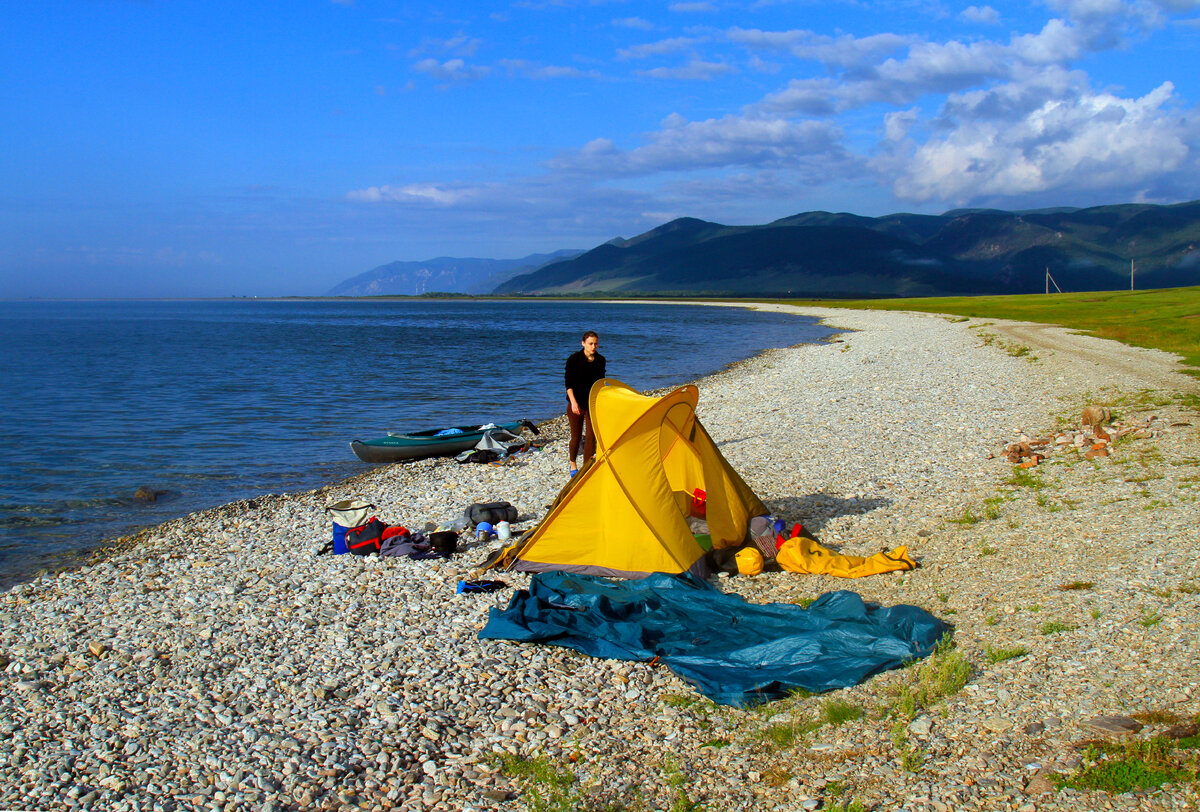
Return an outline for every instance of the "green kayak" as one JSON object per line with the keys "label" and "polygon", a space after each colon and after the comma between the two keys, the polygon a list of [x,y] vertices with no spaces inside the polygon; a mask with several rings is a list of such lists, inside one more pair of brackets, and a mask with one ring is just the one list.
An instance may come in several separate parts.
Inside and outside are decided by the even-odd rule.
{"label": "green kayak", "polygon": [[386,436],[367,441],[353,440],[350,445],[353,452],[360,461],[371,463],[388,463],[434,456],[453,455],[474,447],[488,430],[499,429],[518,434],[523,429],[528,429],[537,434],[537,428],[527,419],[507,423],[461,426],[445,429],[434,429],[409,433],[389,432]]}

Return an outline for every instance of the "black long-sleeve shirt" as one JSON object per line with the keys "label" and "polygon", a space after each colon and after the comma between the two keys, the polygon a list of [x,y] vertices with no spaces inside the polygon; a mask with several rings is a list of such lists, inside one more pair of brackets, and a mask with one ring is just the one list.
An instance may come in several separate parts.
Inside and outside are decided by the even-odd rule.
{"label": "black long-sleeve shirt", "polygon": [[566,361],[564,375],[565,388],[573,391],[577,403],[583,411],[588,411],[588,398],[591,388],[596,381],[606,377],[606,360],[603,355],[596,353],[590,362],[582,349],[572,354]]}

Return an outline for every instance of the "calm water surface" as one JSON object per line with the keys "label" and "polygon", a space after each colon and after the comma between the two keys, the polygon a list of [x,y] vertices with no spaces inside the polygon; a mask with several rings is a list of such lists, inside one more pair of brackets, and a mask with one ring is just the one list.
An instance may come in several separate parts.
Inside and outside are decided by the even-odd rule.
{"label": "calm water surface", "polygon": [[[97,546],[101,540],[190,512],[263,493],[318,487],[367,469],[349,451],[348,440],[463,423],[548,418],[562,411],[562,365],[586,328],[598,331],[610,374],[642,391],[682,383],[767,348],[821,340],[833,332],[808,318],[734,308],[678,305],[484,301],[290,302],[232,300],[165,302],[0,302],[0,378],[5,396],[0,408],[0,589]],[[141,485],[163,493],[156,503],[140,504],[132,496]]]}

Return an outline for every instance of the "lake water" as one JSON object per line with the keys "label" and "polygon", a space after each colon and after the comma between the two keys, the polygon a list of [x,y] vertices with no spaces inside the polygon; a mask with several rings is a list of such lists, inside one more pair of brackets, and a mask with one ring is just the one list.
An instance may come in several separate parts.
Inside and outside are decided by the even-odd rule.
{"label": "lake water", "polygon": [[[0,589],[97,546],[102,540],[193,511],[259,495],[318,487],[366,470],[347,445],[397,429],[409,431],[466,423],[549,418],[563,409],[562,367],[586,328],[598,331],[611,375],[642,391],[686,382],[765,349],[824,339],[833,332],[809,318],[726,307],[622,303],[514,301],[217,301],[0,302],[0,378],[5,396],[0,411]],[[132,497],[141,485],[165,493],[153,504]]]}

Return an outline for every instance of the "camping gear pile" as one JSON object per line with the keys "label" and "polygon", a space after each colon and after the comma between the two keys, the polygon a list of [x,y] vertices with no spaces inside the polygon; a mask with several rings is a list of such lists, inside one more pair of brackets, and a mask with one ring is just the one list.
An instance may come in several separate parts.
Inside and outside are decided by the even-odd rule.
{"label": "camping gear pile", "polygon": [[489,556],[472,577],[492,569],[534,572],[529,589],[516,592],[507,610],[493,609],[481,637],[563,645],[600,657],[641,660],[660,659],[716,702],[744,705],[775,699],[796,688],[819,691],[855,684],[875,673],[930,654],[949,626],[923,610],[908,606],[881,608],[850,592],[827,593],[808,608],[787,604],[751,605],[714,587],[703,578],[714,570],[753,576],[768,568],[855,577],[916,567],[904,546],[868,557],[845,556],[823,547],[797,523],[789,535],[720,452],[696,415],[698,389],[688,385],[659,398],[645,397],[619,381],[602,378],[589,392],[589,408],[596,435],[597,453],[568,482],[539,524]]}
{"label": "camping gear pile", "polygon": [[325,508],[332,518],[332,539],[318,553],[325,554],[379,555],[385,557],[406,556],[414,560],[451,558],[458,550],[459,534],[470,528],[487,528],[479,537],[487,541],[493,530],[493,521],[507,532],[511,522],[518,519],[518,510],[508,502],[475,503],[466,508],[461,515],[439,525],[429,523],[424,531],[415,531],[398,525],[392,526],[369,514],[376,505],[360,499],[346,499]]}
{"label": "camping gear pile", "polygon": [[[518,512],[509,502],[477,503],[429,530],[429,537],[367,517],[375,505],[354,499],[329,507],[334,519],[333,552],[400,554],[416,557],[455,553],[459,534],[472,530],[480,543],[496,538],[503,542],[468,578],[457,583],[458,594],[486,593],[506,587],[503,581],[481,578],[491,568],[534,573],[529,589],[516,592],[507,610],[494,609],[480,637],[565,645],[596,656],[641,660],[658,658],[716,702],[744,705],[776,699],[799,687],[815,692],[853,685],[873,674],[930,654],[948,626],[915,606],[879,607],[850,592],[827,593],[808,608],[787,604],[751,605],[704,580],[713,572],[752,576],[768,570],[856,577],[916,567],[904,546],[867,557],[846,556],[824,547],[798,523],[788,533],[725,458],[695,414],[699,391],[687,385],[659,398],[644,396],[616,379],[598,380],[589,393],[589,408],[596,437],[596,455],[569,480],[538,525],[509,539]],[[490,427],[459,453],[459,461],[492,461],[527,446],[521,437]]]}

